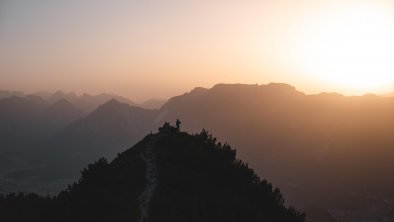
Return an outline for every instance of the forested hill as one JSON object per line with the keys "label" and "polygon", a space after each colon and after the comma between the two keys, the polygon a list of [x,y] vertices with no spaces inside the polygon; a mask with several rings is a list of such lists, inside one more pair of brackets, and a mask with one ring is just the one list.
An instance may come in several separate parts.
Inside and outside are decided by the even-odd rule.
{"label": "forested hill", "polygon": [[148,135],[134,146],[122,153],[109,164],[105,159],[100,159],[83,170],[81,177],[77,183],[71,185],[55,197],[51,198],[44,198],[33,194],[1,196],[0,201],[1,221],[130,221],[161,222],[174,221],[229,222],[260,221],[293,222],[304,221],[304,215],[291,208],[286,208],[280,191],[265,180],[261,180],[248,165],[236,158],[236,151],[226,144],[218,143],[206,130],[194,135],[182,132],[166,123],[158,133]]}

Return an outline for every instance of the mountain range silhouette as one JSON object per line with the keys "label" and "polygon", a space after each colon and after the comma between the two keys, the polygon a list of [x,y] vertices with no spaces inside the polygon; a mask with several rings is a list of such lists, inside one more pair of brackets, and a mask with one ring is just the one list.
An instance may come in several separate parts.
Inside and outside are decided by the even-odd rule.
{"label": "mountain range silhouette", "polygon": [[0,100],[0,113],[8,109],[14,115],[21,113],[20,118],[10,118],[0,115],[7,124],[0,126],[6,133],[16,123],[15,130],[8,134],[2,134],[0,161],[0,192],[19,191],[33,191],[41,193],[56,193],[68,183],[78,178],[79,170],[100,157],[104,156],[110,160],[132,145],[136,143],[152,130],[178,118],[182,120],[182,129],[187,132],[198,133],[204,128],[213,133],[219,140],[227,142],[238,148],[238,156],[249,163],[256,173],[280,188],[288,203],[299,208],[323,210],[343,221],[363,220],[368,217],[377,220],[388,220],[394,217],[394,179],[392,175],[394,168],[392,161],[394,157],[394,98],[369,94],[362,96],[345,96],[335,93],[323,93],[309,96],[286,84],[273,83],[266,85],[219,84],[209,89],[198,87],[187,93],[171,98],[159,109],[145,109],[115,100],[107,101],[92,112],[86,114],[60,129],[54,130],[40,126],[46,119],[36,118],[35,113],[41,113],[40,97],[23,98],[28,105],[21,106],[16,103],[3,103],[6,99]]}

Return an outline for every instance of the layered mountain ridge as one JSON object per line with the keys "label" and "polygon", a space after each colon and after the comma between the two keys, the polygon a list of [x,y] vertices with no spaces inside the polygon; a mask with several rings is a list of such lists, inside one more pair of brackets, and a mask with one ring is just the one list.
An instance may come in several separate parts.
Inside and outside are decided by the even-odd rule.
{"label": "layered mountain ridge", "polygon": [[250,164],[257,173],[280,187],[288,202],[299,207],[318,206],[334,214],[339,220],[351,221],[347,218],[376,218],[383,219],[392,218],[394,214],[394,194],[392,188],[394,184],[391,174],[393,170],[394,146],[394,98],[373,95],[355,96],[345,96],[334,93],[324,93],[313,95],[307,95],[286,84],[251,85],[237,84],[219,84],[210,89],[196,88],[190,92],[172,98],[158,110],[150,110],[138,108],[113,100],[105,104],[89,115],[69,125],[44,146],[46,150],[54,150],[52,159],[56,162],[64,162],[61,168],[70,171],[74,179],[80,167],[73,168],[74,165],[82,166],[101,156],[110,158],[135,143],[147,133],[161,125],[179,118],[185,131],[195,133],[204,128],[216,135],[221,141],[225,141],[237,147],[239,156]]}

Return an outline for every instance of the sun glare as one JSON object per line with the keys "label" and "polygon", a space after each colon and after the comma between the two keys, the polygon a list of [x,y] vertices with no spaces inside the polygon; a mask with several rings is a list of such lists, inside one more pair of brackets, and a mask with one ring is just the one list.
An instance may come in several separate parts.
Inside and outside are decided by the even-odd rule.
{"label": "sun glare", "polygon": [[[382,91],[394,83],[394,17],[387,12],[384,8],[380,7],[364,6],[366,7],[351,8],[341,11],[335,10],[321,16],[314,24],[315,29],[309,32],[305,32],[302,36],[311,35],[312,37],[304,38],[303,43],[299,51],[301,54],[297,60],[303,66],[303,70],[313,77],[329,84],[334,84],[339,86],[345,93],[360,93]],[[305,39],[309,40],[307,43]]]}

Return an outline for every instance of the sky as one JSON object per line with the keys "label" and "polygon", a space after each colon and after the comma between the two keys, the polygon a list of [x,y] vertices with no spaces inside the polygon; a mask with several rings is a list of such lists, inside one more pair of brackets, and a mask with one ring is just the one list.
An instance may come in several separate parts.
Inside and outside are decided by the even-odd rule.
{"label": "sky", "polygon": [[0,89],[11,90],[21,90],[26,92],[63,90],[69,92],[97,94],[103,92],[114,93],[139,101],[151,98],[168,98],[188,91],[197,86],[209,88],[218,83],[231,83],[266,84],[272,82],[282,82],[290,84],[307,93],[330,92],[334,91],[349,95],[357,94],[394,92],[394,12],[394,4],[390,1],[313,0],[237,1],[220,1],[204,0],[194,1],[130,0],[126,1],[86,0],[0,0]]}

